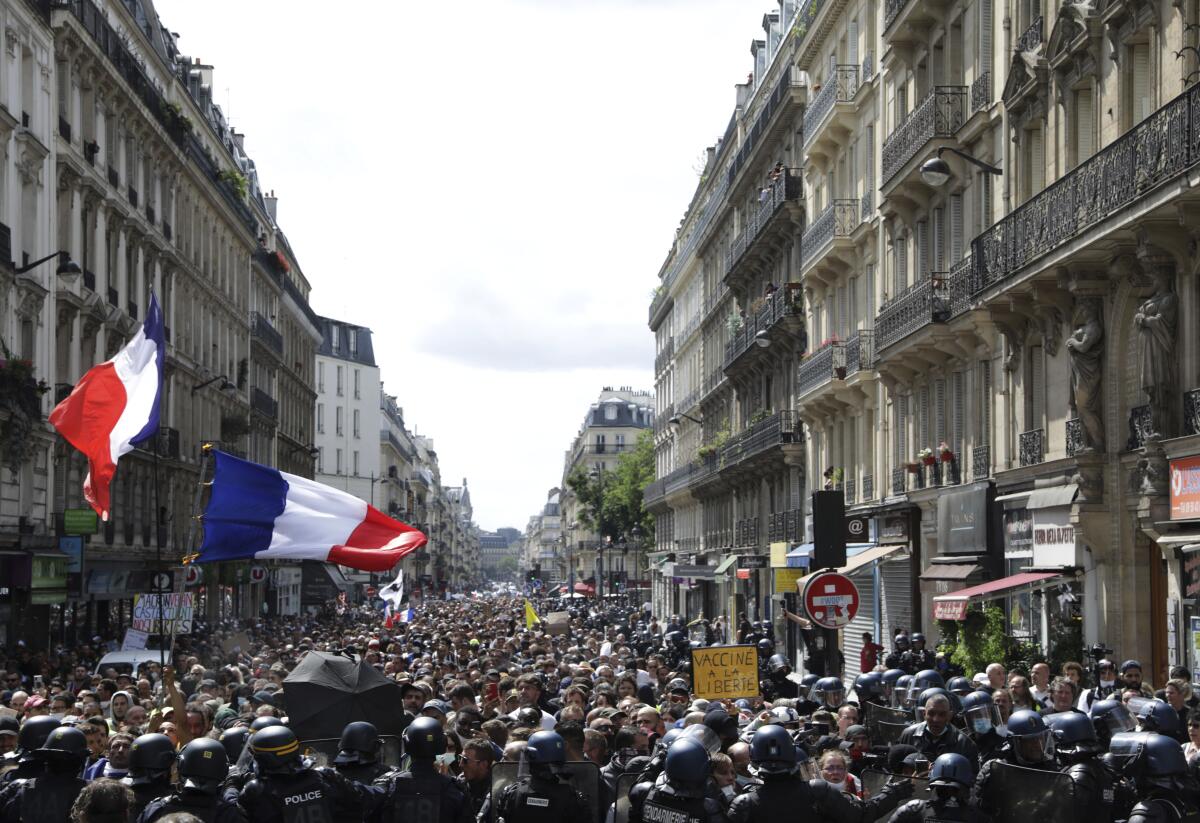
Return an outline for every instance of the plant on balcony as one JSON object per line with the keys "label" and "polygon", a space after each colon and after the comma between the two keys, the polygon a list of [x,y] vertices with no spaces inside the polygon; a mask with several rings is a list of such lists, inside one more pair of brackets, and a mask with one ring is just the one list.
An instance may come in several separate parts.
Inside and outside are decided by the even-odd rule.
{"label": "plant on balcony", "polygon": [[905,468],[909,474],[916,474],[920,471],[921,465],[919,462],[910,462],[905,464]]}
{"label": "plant on balcony", "polygon": [[938,450],[941,462],[946,463],[954,462],[955,456],[952,450],[947,443],[944,441],[939,444]]}
{"label": "plant on balcony", "polygon": [[749,419],[748,425],[752,426],[768,418],[773,412],[769,409],[759,409],[754,412]]}
{"label": "plant on balcony", "polygon": [[32,361],[14,358],[2,339],[0,339],[0,411],[6,412],[6,416],[0,420],[0,461],[15,472],[31,457],[35,444],[33,433],[35,425],[42,420],[41,398],[50,388],[46,383],[36,378]]}
{"label": "plant on balcony", "polygon": [[730,335],[735,335],[744,327],[744,321],[740,314],[731,311],[726,320],[727,329]]}
{"label": "plant on balcony", "polygon": [[936,461],[934,453],[932,449],[927,447],[918,452],[918,457],[921,463],[925,465],[933,465]]}
{"label": "plant on balcony", "polygon": [[290,273],[290,265],[284,255],[279,250],[271,251],[269,256],[276,268],[281,272],[285,274]]}
{"label": "plant on balcony", "polygon": [[702,460],[706,460],[718,454],[730,437],[731,433],[727,421],[720,430],[718,430],[711,441],[705,444],[701,445],[697,452],[697,457]]}
{"label": "plant on balcony", "polygon": [[768,304],[768,297],[758,297],[750,303],[749,310],[750,314],[756,315],[764,309],[765,309]]}
{"label": "plant on balcony", "polygon": [[248,179],[240,171],[233,169],[223,169],[218,174],[218,180],[225,185],[237,196],[239,200],[244,200],[248,192]]}

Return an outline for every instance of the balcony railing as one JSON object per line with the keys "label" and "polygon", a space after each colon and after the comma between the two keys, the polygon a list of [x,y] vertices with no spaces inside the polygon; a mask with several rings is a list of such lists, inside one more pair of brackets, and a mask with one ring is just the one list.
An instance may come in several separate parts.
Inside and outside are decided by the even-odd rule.
{"label": "balcony railing", "polygon": [[853,334],[845,344],[845,376],[850,376],[860,371],[873,368],[875,363],[874,348],[874,330],[862,329]]}
{"label": "balcony railing", "polygon": [[1155,188],[1200,161],[1200,84],[1184,92],[1034,197],[1005,216],[973,241],[978,290],[987,289],[1008,279],[1036,260],[1075,239],[1080,233],[1121,211]]}
{"label": "balcony railing", "polygon": [[873,196],[874,192],[868,181],[868,190],[862,195],[861,202],[861,221],[866,222],[872,219],[875,213],[874,200]]}
{"label": "balcony railing", "polygon": [[268,319],[257,311],[251,311],[251,327],[252,337],[258,340],[279,356],[283,355],[284,340],[281,333],[275,329]]}
{"label": "balcony railing", "polygon": [[874,57],[872,52],[868,51],[864,57],[861,69],[861,86],[866,84],[874,77]]}
{"label": "balcony railing", "polygon": [[787,443],[799,442],[800,433],[795,412],[789,410],[776,413],[761,420],[735,435],[723,447],[721,453],[721,463],[723,467],[729,467],[763,452]]}
{"label": "balcony railing", "polygon": [[852,101],[858,89],[860,68],[856,65],[835,65],[824,85],[809,105],[805,113],[803,127],[805,149],[816,136],[836,103]]}
{"label": "balcony railing", "polygon": [[907,491],[906,482],[906,475],[907,471],[905,467],[899,467],[891,469],[891,488],[893,496],[903,494]]}
{"label": "balcony railing", "polygon": [[758,143],[769,131],[771,122],[776,114],[788,99],[792,88],[800,85],[800,70],[790,65],[782,73],[779,80],[769,96],[764,101],[753,124],[746,129],[741,146],[731,161],[727,175],[727,183],[731,186],[738,174],[750,159]]}
{"label": "balcony railing", "polygon": [[1183,393],[1183,431],[1185,435],[1193,435],[1200,434],[1200,389],[1194,389]]}
{"label": "balcony railing", "polygon": [[889,300],[881,308],[874,327],[880,351],[935,322],[943,322],[947,319],[948,309],[944,274],[937,273],[909,287],[899,295]]}
{"label": "balcony railing", "polygon": [[761,332],[767,331],[786,317],[802,317],[802,305],[798,288],[792,288],[793,284],[787,284],[782,288],[778,288],[767,300],[763,307],[744,321],[741,327],[726,343],[725,362],[726,369],[747,350],[755,344],[756,337]]}
{"label": "balcony railing", "polygon": [[138,448],[153,453],[156,446],[160,457],[171,459],[180,459],[180,432],[176,429],[160,425],[157,435],[157,439],[150,439],[139,444]]}
{"label": "balcony railing", "polygon": [[1043,17],[1039,15],[1021,35],[1016,42],[1015,49],[1018,52],[1032,52],[1043,43]]}
{"label": "balcony railing", "polygon": [[734,238],[726,255],[726,276],[731,272],[769,223],[771,219],[783,206],[789,200],[793,201],[799,199],[802,193],[802,178],[796,169],[785,169],[761,192],[759,206],[756,210],[750,210],[748,219],[741,232]]}
{"label": "balcony railing", "polygon": [[759,523],[759,517],[741,519],[735,524],[734,537],[734,547],[750,547],[758,545]]}
{"label": "balcony railing", "polygon": [[966,119],[968,88],[964,86],[938,86],[933,89],[896,128],[884,143],[882,151],[882,183],[886,184],[933,139],[941,137],[952,137]]}
{"label": "balcony railing", "polygon": [[660,478],[648,484],[643,491],[643,505],[647,506],[662,500],[665,496],[665,478]]}
{"label": "balcony railing", "polygon": [[671,360],[674,355],[674,339],[672,336],[667,342],[662,349],[656,356],[655,361],[655,374],[660,373]]}
{"label": "balcony railing", "polygon": [[1066,421],[1065,427],[1066,453],[1068,457],[1073,457],[1083,449],[1083,434],[1081,422],[1077,418],[1073,418]]}
{"label": "balcony railing", "polygon": [[860,223],[861,207],[860,201],[852,199],[836,199],[819,214],[804,233],[801,241],[802,269],[821,256],[826,246],[836,238],[849,237]]}
{"label": "balcony railing", "polygon": [[787,511],[773,513],[769,516],[768,527],[768,542],[800,542],[804,536],[804,515],[802,510],[795,509]]}
{"label": "balcony railing", "polygon": [[1147,441],[1154,433],[1153,414],[1150,405],[1141,405],[1130,409],[1128,422],[1129,436],[1126,448],[1130,452],[1144,447]]}
{"label": "balcony railing", "polygon": [[252,409],[272,419],[277,419],[278,413],[278,402],[265,391],[257,387],[252,387],[250,395],[250,404]]}
{"label": "balcony railing", "polygon": [[952,266],[948,276],[949,310],[949,317],[954,318],[966,312],[970,307],[971,298],[975,289],[975,272],[971,257],[967,255]]}
{"label": "balcony railing", "polygon": [[1036,429],[1019,434],[1019,466],[1024,467],[1039,464],[1044,461],[1045,447],[1045,429]]}
{"label": "balcony railing", "polygon": [[986,445],[976,445],[972,447],[972,477],[973,481],[977,481],[988,478],[991,473],[990,446]]}
{"label": "balcony railing", "polygon": [[885,31],[889,28],[910,0],[886,0],[885,4],[884,27]]}
{"label": "balcony railing", "polygon": [[834,342],[827,342],[819,348],[803,361],[799,367],[797,391],[798,395],[802,396],[815,389],[830,382],[833,378],[833,368],[834,350],[841,345]]}
{"label": "balcony railing", "polygon": [[845,504],[852,504],[857,502],[856,495],[856,484],[854,478],[847,478],[842,485]]}
{"label": "balcony railing", "polygon": [[993,93],[992,84],[992,76],[990,71],[983,71],[973,82],[971,86],[971,110],[972,114],[991,105]]}
{"label": "balcony railing", "polygon": [[874,479],[873,474],[864,474],[862,481],[862,498],[864,502],[875,500]]}

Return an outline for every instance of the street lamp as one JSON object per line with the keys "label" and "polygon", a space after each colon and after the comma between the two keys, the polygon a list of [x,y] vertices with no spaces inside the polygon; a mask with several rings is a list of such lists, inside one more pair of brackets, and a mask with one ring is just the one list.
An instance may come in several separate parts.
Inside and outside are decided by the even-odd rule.
{"label": "street lamp", "polygon": [[999,176],[1003,172],[999,167],[985,162],[959,149],[949,146],[943,146],[938,149],[934,157],[928,159],[920,166],[920,174],[925,183],[933,187],[941,187],[953,176],[950,166],[941,156],[943,152],[949,151],[986,172]]}
{"label": "street lamp", "polygon": [[685,413],[677,413],[668,418],[668,424],[673,430],[677,430],[681,424],[683,417],[699,425],[702,425],[702,421]]}
{"label": "street lamp", "polygon": [[197,392],[218,381],[221,381],[220,390],[228,392],[231,391],[236,391],[236,386],[224,375],[217,375],[192,388],[190,393],[194,396]]}
{"label": "street lamp", "polygon": [[754,339],[755,345],[761,348],[766,348],[770,346],[771,342],[768,336],[766,329],[761,329],[755,334]]}
{"label": "street lamp", "polygon": [[69,253],[64,251],[58,251],[15,269],[15,274],[23,274],[56,257],[60,260],[55,273],[61,277],[70,285],[82,274],[80,266],[71,259]]}

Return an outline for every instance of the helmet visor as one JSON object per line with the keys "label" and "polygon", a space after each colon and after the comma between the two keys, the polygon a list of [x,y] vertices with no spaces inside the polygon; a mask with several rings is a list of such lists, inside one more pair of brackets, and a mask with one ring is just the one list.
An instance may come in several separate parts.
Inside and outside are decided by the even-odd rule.
{"label": "helmet visor", "polygon": [[1052,730],[1046,729],[1031,735],[1013,736],[1013,753],[1020,764],[1030,765],[1042,763],[1054,758],[1054,739]]}
{"label": "helmet visor", "polygon": [[832,689],[827,691],[819,692],[821,701],[826,705],[832,708],[838,708],[844,704],[845,700],[845,690],[840,689]]}
{"label": "helmet visor", "polygon": [[817,779],[820,775],[815,761],[808,759],[800,761],[797,765],[797,773],[804,781]]}
{"label": "helmet visor", "polygon": [[1125,705],[1118,704],[1104,714],[1093,718],[1093,724],[1102,729],[1107,729],[1109,736],[1125,732],[1132,732],[1136,727],[1136,720]]}
{"label": "helmet visor", "polygon": [[964,713],[964,719],[967,730],[979,734],[983,734],[1000,725],[1000,718],[999,709],[993,704],[982,704],[967,709]]}

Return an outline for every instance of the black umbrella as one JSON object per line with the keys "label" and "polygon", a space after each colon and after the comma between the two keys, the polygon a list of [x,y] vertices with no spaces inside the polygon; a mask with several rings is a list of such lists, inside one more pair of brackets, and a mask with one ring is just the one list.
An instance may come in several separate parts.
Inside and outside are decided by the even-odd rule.
{"label": "black umbrella", "polygon": [[306,655],[284,681],[284,692],[289,725],[300,740],[339,738],[345,726],[353,721],[368,721],[374,724],[381,735],[400,735],[405,725],[399,685],[362,660],[348,655],[313,651]]}

